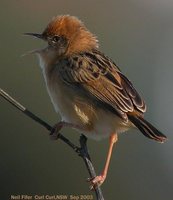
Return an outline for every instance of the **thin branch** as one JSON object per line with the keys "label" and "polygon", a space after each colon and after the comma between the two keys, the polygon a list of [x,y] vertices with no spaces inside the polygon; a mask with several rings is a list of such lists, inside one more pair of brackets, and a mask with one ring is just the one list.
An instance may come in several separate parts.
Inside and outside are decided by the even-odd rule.
{"label": "thin branch", "polygon": [[[62,140],[65,143],[74,150],[77,154],[81,156],[84,161],[88,171],[91,178],[95,177],[96,175],[90,156],[88,152],[87,143],[87,138],[83,135],[80,136],[80,147],[79,147],[74,144],[60,133],[58,135],[58,139]],[[44,127],[49,131],[53,132],[54,130],[54,128],[37,116],[30,111],[13,98],[3,90],[0,87],[0,96],[1,96],[7,101],[23,113],[38,123]],[[98,187],[94,188],[97,200],[104,200],[100,187]]]}
{"label": "thin branch", "polygon": [[[81,156],[83,159],[87,168],[89,174],[91,178],[96,177],[96,174],[92,163],[91,160],[88,150],[87,145],[87,138],[83,135],[81,135],[80,138],[80,142],[81,150],[80,152]],[[102,189],[101,191],[100,187],[96,187],[98,188],[94,188],[97,199],[101,200],[105,200],[104,199],[102,192]]]}
{"label": "thin branch", "polygon": [[[51,126],[40,118],[34,114],[22,105],[3,90],[0,87],[0,94],[1,96],[15,107],[18,109],[26,115],[41,125],[45,127],[48,131],[52,131],[53,133],[53,127]],[[61,134],[59,132],[58,137],[60,139],[68,145],[74,150],[76,151],[80,148],[78,147],[72,143],[65,137]]]}

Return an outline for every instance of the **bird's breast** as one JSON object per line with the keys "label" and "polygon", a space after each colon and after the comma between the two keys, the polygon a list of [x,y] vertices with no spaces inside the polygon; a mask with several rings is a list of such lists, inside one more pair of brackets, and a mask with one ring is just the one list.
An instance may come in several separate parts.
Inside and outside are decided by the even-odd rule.
{"label": "bird's breast", "polygon": [[92,118],[93,118],[95,114],[93,106],[92,106],[84,99],[80,96],[79,97],[78,92],[73,89],[63,82],[58,71],[58,67],[62,67],[57,65],[48,65],[41,57],[40,63],[47,89],[49,95],[56,112],[59,113],[63,121],[82,126],[82,128],[83,128],[89,131],[92,127]]}

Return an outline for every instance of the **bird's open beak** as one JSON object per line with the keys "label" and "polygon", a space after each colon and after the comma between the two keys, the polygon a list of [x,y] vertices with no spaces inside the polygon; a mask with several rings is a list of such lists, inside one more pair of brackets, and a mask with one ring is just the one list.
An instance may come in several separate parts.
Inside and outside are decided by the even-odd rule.
{"label": "bird's open beak", "polygon": [[[24,33],[24,35],[28,36],[32,36],[36,38],[38,38],[44,40],[46,39],[43,37],[43,34],[33,33]],[[36,54],[41,52],[43,49],[35,49],[33,50],[28,52],[20,56],[23,56],[21,57],[28,55],[35,54],[36,52]]]}
{"label": "bird's open beak", "polygon": [[40,39],[44,39],[43,35],[42,34],[34,33],[24,33],[24,35],[32,36]]}

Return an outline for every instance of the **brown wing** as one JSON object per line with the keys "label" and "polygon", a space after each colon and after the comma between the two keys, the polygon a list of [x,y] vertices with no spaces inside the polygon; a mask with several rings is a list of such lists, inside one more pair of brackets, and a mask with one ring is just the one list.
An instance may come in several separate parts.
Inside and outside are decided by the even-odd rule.
{"label": "brown wing", "polygon": [[138,111],[143,113],[146,109],[145,103],[135,89],[130,81],[122,74],[117,66],[108,58],[96,50],[90,53],[84,53],[74,57],[65,61],[66,62],[60,70],[61,76],[63,80],[71,86],[76,86],[81,89],[82,89],[91,96],[95,98],[98,102],[103,104],[110,108],[110,107],[119,114],[122,118],[126,119],[127,117],[126,113],[131,112]]}

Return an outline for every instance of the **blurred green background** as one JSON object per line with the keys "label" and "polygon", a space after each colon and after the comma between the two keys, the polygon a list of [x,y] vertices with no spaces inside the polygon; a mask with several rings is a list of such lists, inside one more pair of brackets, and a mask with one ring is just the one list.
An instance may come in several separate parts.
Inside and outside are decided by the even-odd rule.
{"label": "blurred green background", "polygon": [[[111,0],[107,1],[101,0],[74,1],[68,0],[31,0],[27,1],[21,0],[1,0],[0,13],[0,44],[1,48],[0,61],[0,86],[29,109],[51,124],[55,124],[59,119],[52,106],[46,91],[44,82],[36,56],[20,57],[26,51],[46,45],[42,42],[21,35],[25,32],[41,32],[53,16],[64,14],[74,15],[80,18],[90,30],[98,36],[101,50],[115,61],[140,92],[149,106],[145,117],[149,120],[167,135],[169,139],[165,144],[159,144],[146,138],[136,130],[120,135],[118,144],[114,150],[107,179],[102,187],[105,200],[154,200],[171,200],[173,195],[173,137],[172,133],[173,127],[172,119],[173,111],[173,81],[172,77],[173,71],[173,2],[169,0]],[[10,199],[10,195],[25,194],[51,194],[55,195],[66,194],[92,194],[86,181],[88,174],[83,162],[70,148],[60,141],[56,142],[50,141],[45,129],[19,112],[1,98],[0,99],[0,199],[5,200]],[[100,173],[104,165],[108,147],[108,140],[97,142],[90,140],[88,142],[90,152],[96,171]],[[63,134],[76,143],[78,143],[79,134],[72,130],[64,129]]]}

